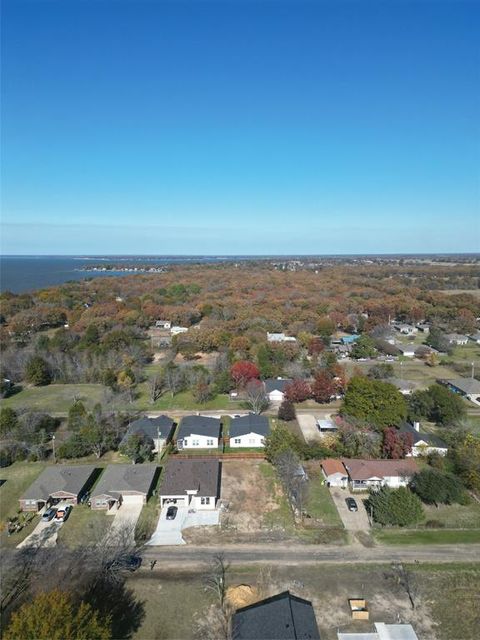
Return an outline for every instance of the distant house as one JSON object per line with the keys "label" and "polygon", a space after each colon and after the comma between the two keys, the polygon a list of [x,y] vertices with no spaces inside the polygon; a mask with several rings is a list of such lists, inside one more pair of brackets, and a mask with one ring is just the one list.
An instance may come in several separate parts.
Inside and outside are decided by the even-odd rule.
{"label": "distant house", "polygon": [[221,473],[221,465],[218,460],[187,460],[170,458],[165,468],[159,491],[161,507],[171,504],[183,507],[206,510],[215,509],[217,501],[220,495]]}
{"label": "distant house", "polygon": [[447,386],[452,391],[461,395],[475,404],[480,406],[480,382],[474,378],[456,378],[458,379],[438,380],[439,383]]}
{"label": "distant house", "polygon": [[282,593],[237,610],[232,618],[232,630],[231,637],[237,640],[293,640],[297,639],[308,640],[321,640],[313,608],[311,602],[293,595],[288,590]]}
{"label": "distant house", "polygon": [[461,334],[452,333],[450,334],[446,334],[445,337],[449,344],[452,345],[463,346],[467,344],[469,339],[468,336]]}
{"label": "distant house", "polygon": [[417,345],[411,344],[396,344],[395,346],[403,357],[415,357]]}
{"label": "distant house", "polygon": [[413,335],[417,333],[418,333],[418,328],[415,326],[409,324],[401,323],[396,323],[398,324],[394,324],[394,328],[400,333],[403,335]]}
{"label": "distant house", "polygon": [[172,336],[188,332],[188,328],[186,327],[177,326],[173,326],[170,328],[170,332]]}
{"label": "distant house", "polygon": [[346,358],[350,356],[352,347],[351,344],[336,344],[334,345],[333,346],[333,350],[337,357],[342,358]]}
{"label": "distant house", "polygon": [[277,379],[268,379],[264,381],[265,392],[270,402],[275,403],[279,403],[283,402],[285,389],[292,381],[291,379],[275,378]]}
{"label": "distant house", "polygon": [[176,437],[176,445],[178,449],[218,448],[221,429],[221,419],[198,415],[192,415],[182,418]]}
{"label": "distant house", "polygon": [[230,423],[230,448],[253,447],[263,448],[265,444],[265,438],[270,434],[270,426],[269,419],[265,416],[251,413],[247,415],[233,418]]}
{"label": "distant house", "polygon": [[411,624],[390,624],[374,622],[375,631],[359,633],[357,631],[353,632],[337,632],[337,639],[340,640],[419,640]]}
{"label": "distant house", "polygon": [[323,475],[328,486],[338,486],[344,488],[348,486],[348,474],[346,468],[341,460],[328,458],[322,461],[321,466]]}
{"label": "distant house", "polygon": [[436,453],[439,455],[444,456],[448,453],[448,448],[445,442],[440,438],[434,434],[424,433],[420,433],[420,422],[415,422],[412,424],[406,422],[399,428],[400,432],[412,434],[413,444],[411,451],[408,456],[416,457],[430,454],[431,453]]}
{"label": "distant house", "polygon": [[410,381],[398,378],[389,378],[384,381],[391,384],[397,388],[403,395],[411,395],[415,389],[416,385]]}
{"label": "distant house", "polygon": [[371,488],[379,488],[386,485],[392,488],[396,488],[407,485],[414,473],[418,471],[417,465],[412,459],[398,460],[372,460],[350,459],[341,459],[348,473],[350,485],[353,491],[367,490]]}
{"label": "distant house", "polygon": [[122,444],[126,442],[132,435],[138,435],[153,443],[153,452],[156,453],[163,450],[170,438],[174,423],[172,419],[164,415],[155,418],[143,417],[136,420],[129,424],[127,432],[122,440]]}
{"label": "distant house", "polygon": [[294,337],[288,336],[284,333],[273,333],[267,332],[267,341],[270,342],[277,342],[281,343],[286,342],[296,342],[296,338]]}
{"label": "distant house", "polygon": [[107,466],[91,494],[91,509],[96,510],[109,510],[113,508],[117,509],[123,504],[139,505],[145,504],[152,490],[155,478],[158,473],[159,469],[156,465],[146,464],[113,464]]}
{"label": "distant house", "polygon": [[60,501],[76,505],[94,481],[95,466],[89,465],[56,465],[47,467],[30,486],[21,497],[19,501],[21,511],[37,512],[46,506],[54,504]]}
{"label": "distant house", "polygon": [[480,344],[480,331],[469,336],[469,339],[478,344]]}
{"label": "distant house", "polygon": [[430,332],[430,325],[426,323],[418,323],[416,326],[420,332],[427,334]]}
{"label": "distant house", "polygon": [[170,330],[172,325],[171,326],[171,322],[166,320],[157,320],[155,323],[155,327],[161,329]]}
{"label": "distant house", "polygon": [[350,335],[346,335],[341,337],[340,339],[342,344],[345,345],[350,345],[354,343],[359,339],[360,335],[356,334],[352,334]]}

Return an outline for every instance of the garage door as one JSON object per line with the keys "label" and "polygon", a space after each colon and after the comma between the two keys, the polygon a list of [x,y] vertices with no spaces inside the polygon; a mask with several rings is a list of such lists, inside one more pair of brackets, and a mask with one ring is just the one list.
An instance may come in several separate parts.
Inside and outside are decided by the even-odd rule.
{"label": "garage door", "polygon": [[141,495],[124,495],[123,498],[123,504],[143,504],[143,496]]}

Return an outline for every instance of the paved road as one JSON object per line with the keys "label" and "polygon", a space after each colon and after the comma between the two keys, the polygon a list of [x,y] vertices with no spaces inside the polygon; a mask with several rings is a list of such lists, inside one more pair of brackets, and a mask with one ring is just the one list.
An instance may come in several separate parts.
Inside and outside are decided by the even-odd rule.
{"label": "paved road", "polygon": [[451,562],[476,563],[480,562],[480,545],[476,544],[466,545],[429,545],[381,546],[369,548],[354,545],[346,547],[338,546],[299,546],[291,545],[287,546],[247,545],[201,546],[167,547],[157,548],[149,547],[142,554],[146,560],[156,560],[159,567],[191,568],[209,563],[215,554],[223,551],[227,560],[232,564],[243,565],[254,564],[299,565],[305,564],[386,563],[397,561],[409,563],[417,562],[446,563]]}

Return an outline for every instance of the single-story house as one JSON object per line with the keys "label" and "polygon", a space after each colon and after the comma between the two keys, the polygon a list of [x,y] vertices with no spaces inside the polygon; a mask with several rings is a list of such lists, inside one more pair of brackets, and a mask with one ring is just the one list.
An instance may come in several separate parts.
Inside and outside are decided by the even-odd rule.
{"label": "single-story house", "polygon": [[267,332],[267,341],[270,342],[296,342],[296,338],[294,337],[288,336],[284,333],[273,333]]}
{"label": "single-story house", "polygon": [[337,636],[338,640],[419,640],[411,624],[390,624],[374,622],[375,631],[359,633],[357,631],[351,632],[337,632]]}
{"label": "single-story house", "polygon": [[166,320],[157,320],[154,326],[160,329],[170,330],[171,328],[171,322]]}
{"label": "single-story house", "polygon": [[480,406],[480,381],[474,378],[455,378],[457,379],[438,380],[439,383],[447,386],[452,391],[461,395],[475,404]]}
{"label": "single-story house", "polygon": [[270,433],[270,426],[269,419],[265,416],[249,413],[248,415],[235,417],[230,421],[230,447],[234,448],[247,447],[264,447],[265,443],[265,439]]}
{"label": "single-story house", "polygon": [[159,491],[161,507],[171,504],[205,510],[210,509],[215,509],[217,501],[220,495],[221,473],[221,463],[217,460],[196,460],[174,459],[170,458],[165,468]]}
{"label": "single-story house", "polygon": [[285,396],[284,395],[285,387],[293,381],[290,379],[275,378],[277,379],[268,379],[264,381],[265,392],[270,402],[275,403],[279,403],[283,402]]}
{"label": "single-story house", "polygon": [[321,466],[323,475],[328,486],[339,486],[343,488],[346,488],[348,484],[348,474],[344,465],[341,460],[328,458],[322,461]]}
{"label": "single-story house", "polygon": [[400,427],[399,431],[403,433],[411,433],[413,440],[413,445],[411,451],[408,456],[416,457],[430,454],[431,453],[436,453],[442,456],[446,455],[448,451],[447,444],[440,438],[434,434],[424,433],[420,433],[420,423],[418,422],[410,423],[406,422]]}
{"label": "single-story house", "polygon": [[404,335],[413,335],[417,333],[418,333],[418,328],[415,326],[408,324],[403,323],[399,323],[394,325],[394,328],[400,333]]}
{"label": "single-story house", "polygon": [[153,443],[153,452],[156,453],[163,450],[170,438],[174,423],[172,419],[164,415],[154,418],[146,417],[142,417],[129,424],[128,429],[122,441],[123,444],[126,440],[133,435],[138,435]]}
{"label": "single-story house", "polygon": [[175,326],[171,326],[170,331],[170,332],[172,336],[188,332],[188,327]]}
{"label": "single-story house", "polygon": [[392,377],[385,380],[387,382],[391,384],[397,388],[403,395],[411,395],[417,386],[413,382],[406,380]]}
{"label": "single-story house", "polygon": [[407,485],[414,474],[419,470],[415,461],[410,458],[402,460],[372,460],[350,459],[341,459],[348,473],[350,485],[352,490],[367,490],[371,488],[379,488],[386,485],[392,488],[396,488]]}
{"label": "single-story house", "polygon": [[92,492],[90,500],[92,510],[119,508],[123,504],[145,504],[151,493],[154,481],[159,471],[158,466],[151,464],[111,464],[106,468]]}
{"label": "single-story house", "polygon": [[210,417],[199,415],[191,415],[182,418],[176,437],[176,445],[178,449],[218,448],[219,444],[221,429],[221,422],[219,418]]}
{"label": "single-story house", "polygon": [[415,357],[415,353],[417,348],[417,345],[413,344],[396,344],[395,346],[403,357]]}
{"label": "single-story house", "polygon": [[430,330],[430,325],[426,323],[418,323],[416,326],[421,333],[429,334]]}
{"label": "single-story house", "polygon": [[446,334],[445,337],[448,342],[448,343],[452,345],[463,346],[467,344],[469,339],[468,336],[461,334],[452,333],[450,334]]}
{"label": "single-story house", "polygon": [[321,434],[332,434],[338,432],[338,427],[336,423],[330,418],[323,419],[317,419],[316,424],[318,429]]}
{"label": "single-story house", "polygon": [[62,501],[72,504],[77,504],[93,483],[95,479],[95,466],[91,465],[57,465],[47,467],[30,486],[21,497],[19,501],[21,510],[36,512],[49,505]]}
{"label": "single-story house", "polygon": [[480,332],[477,332],[469,336],[469,339],[478,344],[480,344]]}
{"label": "single-story house", "polygon": [[351,344],[337,344],[333,345],[333,350],[336,355],[341,358],[346,358],[350,356],[351,352],[352,349]]}
{"label": "single-story house", "polygon": [[285,640],[300,639],[321,640],[313,608],[311,602],[302,598],[292,595],[288,590],[277,595],[241,608],[236,611],[232,618],[232,630],[231,637],[236,640]]}

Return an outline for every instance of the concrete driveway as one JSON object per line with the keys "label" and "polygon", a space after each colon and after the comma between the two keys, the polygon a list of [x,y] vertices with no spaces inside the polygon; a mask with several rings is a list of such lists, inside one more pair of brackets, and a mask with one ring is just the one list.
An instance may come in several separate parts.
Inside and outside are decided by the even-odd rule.
{"label": "concrete driveway", "polygon": [[186,544],[181,534],[184,522],[188,515],[188,507],[179,507],[176,516],[174,520],[167,520],[166,517],[168,506],[162,509],[160,515],[155,532],[153,534],[151,539],[145,544],[153,546],[162,546],[181,545]]}
{"label": "concrete driveway", "polygon": [[52,547],[56,546],[58,532],[63,523],[53,520],[48,522],[40,521],[35,528],[16,548],[35,547]]}
{"label": "concrete driveway", "polygon": [[134,542],[134,533],[137,522],[144,505],[142,504],[122,504],[120,508],[116,511],[108,536],[114,538],[117,536],[123,538],[126,536],[129,540],[129,542]]}
{"label": "concrete driveway", "polygon": [[321,440],[321,435],[317,427],[316,422],[316,417],[311,414],[297,414],[297,421],[299,425],[302,432],[304,438],[306,442],[310,442],[314,441],[317,442]]}
{"label": "concrete driveway", "polygon": [[[362,494],[353,495],[348,490],[335,487],[331,487],[330,490],[331,495],[335,503],[338,512],[346,529],[350,531],[369,531],[370,528],[367,513],[362,498],[366,496]],[[345,500],[348,497],[353,497],[357,503],[358,511],[354,512],[350,512],[347,507]]]}

